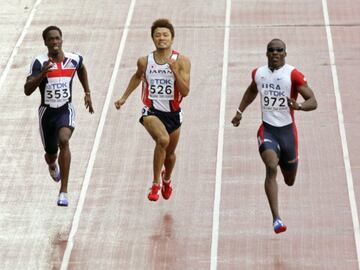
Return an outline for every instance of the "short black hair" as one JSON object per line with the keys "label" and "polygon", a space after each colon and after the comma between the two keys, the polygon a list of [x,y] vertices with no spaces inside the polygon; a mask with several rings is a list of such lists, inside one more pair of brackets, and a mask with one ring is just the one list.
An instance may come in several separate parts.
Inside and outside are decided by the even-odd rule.
{"label": "short black hair", "polygon": [[53,30],[55,30],[59,31],[61,38],[62,36],[62,32],[60,28],[56,26],[49,26],[43,30],[42,36],[44,41],[46,41],[46,37],[48,33],[49,32]]}
{"label": "short black hair", "polygon": [[154,32],[156,28],[166,28],[170,30],[173,39],[175,35],[174,27],[173,26],[168,19],[159,19],[155,21],[154,21],[151,28],[151,37],[153,37]]}
{"label": "short black hair", "polygon": [[281,42],[282,43],[285,50],[286,50],[286,45],[284,41],[278,38],[275,38],[271,40],[267,45],[267,49],[268,49],[271,43],[276,42],[274,41]]}

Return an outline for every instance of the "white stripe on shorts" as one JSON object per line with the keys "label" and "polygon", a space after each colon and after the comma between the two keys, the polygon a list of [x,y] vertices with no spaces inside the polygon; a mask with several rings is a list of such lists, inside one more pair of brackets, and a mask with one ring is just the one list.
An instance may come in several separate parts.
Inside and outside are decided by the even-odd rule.
{"label": "white stripe on shorts", "polygon": [[179,118],[181,124],[183,120],[183,110],[181,109],[179,113]]}
{"label": "white stripe on shorts", "polygon": [[45,143],[43,131],[42,124],[42,119],[45,112],[47,108],[48,107],[42,106],[40,106],[38,110],[39,122],[39,129],[42,142],[44,149],[45,147]]}
{"label": "white stripe on shorts", "polygon": [[75,128],[75,116],[76,116],[74,107],[72,103],[68,103],[69,117],[69,126],[70,126],[74,128]]}

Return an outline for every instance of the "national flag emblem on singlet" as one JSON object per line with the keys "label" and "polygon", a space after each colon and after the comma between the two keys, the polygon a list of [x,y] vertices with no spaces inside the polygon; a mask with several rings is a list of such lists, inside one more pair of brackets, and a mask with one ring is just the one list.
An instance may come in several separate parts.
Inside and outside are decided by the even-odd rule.
{"label": "national flag emblem on singlet", "polygon": [[[58,108],[71,101],[72,93],[72,83],[74,76],[76,72],[82,65],[83,59],[81,55],[73,53],[64,53],[64,60],[61,62],[52,62],[52,66],[49,71],[46,78],[43,79],[39,86],[41,94],[41,105],[48,106],[54,108]],[[35,59],[32,63],[29,76],[35,76],[41,73],[41,71],[45,63],[49,61],[49,56],[45,54],[37,57]]]}

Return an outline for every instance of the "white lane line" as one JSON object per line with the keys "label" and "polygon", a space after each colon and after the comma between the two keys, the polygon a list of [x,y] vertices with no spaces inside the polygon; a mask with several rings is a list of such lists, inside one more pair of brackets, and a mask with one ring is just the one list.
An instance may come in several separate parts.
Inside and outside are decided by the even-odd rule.
{"label": "white lane line", "polygon": [[342,108],[341,93],[340,95],[339,85],[335,60],[331,30],[328,9],[326,0],[322,0],[323,12],[325,24],[327,39],[329,54],[333,83],[336,101],[338,120],[339,127],[342,147],[343,153],[343,159],[345,167],[346,176],[351,212],[354,231],[355,240],[357,256],[358,264],[358,269],[360,270],[360,229],[359,222],[358,213],[355,194],[354,190],[353,179],[349,155],[348,146],[345,127],[344,122],[344,117]]}
{"label": "white lane line", "polygon": [[119,47],[116,58],[115,63],[106,98],[101,115],[92,150],[90,156],[89,162],[86,171],[78,203],[72,224],[72,225],[67,244],[62,261],[60,270],[67,270],[74,242],[75,235],[77,231],[83,207],[93,168],[100,141],[104,127],[105,121],[112,95],[115,84],[116,79],[119,69],[127,38],[128,33],[134,10],[135,6],[136,0],[132,0],[129,8],[128,13]]}
{"label": "white lane line", "polygon": [[37,0],[32,9],[23,29],[21,34],[14,47],[8,61],[2,74],[1,73],[0,82],[0,92],[3,88],[3,84],[12,65],[20,47],[27,33],[38,7],[42,0]]}
{"label": "white lane line", "polygon": [[231,4],[231,0],[226,0],[226,7],[225,26],[224,43],[223,60],[222,75],[221,95],[220,106],[219,121],[218,144],[217,152],[216,175],[215,192],[214,199],[213,222],[212,231],[211,254],[211,261],[210,270],[217,270],[218,250],[219,226],[220,205],[221,201],[221,190],[222,174],[223,156],[224,134],[225,113],[226,99],[226,94],[228,71],[229,38],[230,30]]}

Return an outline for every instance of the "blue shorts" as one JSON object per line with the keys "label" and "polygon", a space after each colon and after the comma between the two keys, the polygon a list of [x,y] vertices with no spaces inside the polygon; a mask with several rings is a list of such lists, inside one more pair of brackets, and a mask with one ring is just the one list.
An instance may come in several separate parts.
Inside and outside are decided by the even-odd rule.
{"label": "blue shorts", "polygon": [[43,145],[46,153],[51,154],[56,154],[58,150],[58,132],[60,128],[65,127],[69,127],[72,131],[75,127],[75,111],[73,105],[70,103],[68,103],[58,108],[53,108],[46,106],[41,105],[38,110],[39,118],[39,123],[40,133]]}
{"label": "blue shorts", "polygon": [[142,115],[140,119],[139,120],[142,125],[143,123],[143,118],[149,116],[156,116],[164,125],[169,135],[170,134],[181,126],[182,122],[182,110],[180,109],[179,111],[175,112],[165,112],[161,111],[151,108],[149,108],[145,106],[142,110]]}
{"label": "blue shorts", "polygon": [[271,149],[275,151],[279,159],[279,165],[283,170],[288,171],[296,170],[298,165],[298,144],[297,131],[295,123],[286,126],[280,127],[275,127],[263,122],[259,129],[257,134],[258,140],[259,150],[260,154],[266,150]]}

